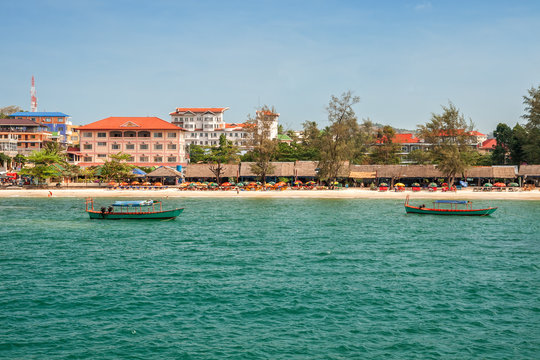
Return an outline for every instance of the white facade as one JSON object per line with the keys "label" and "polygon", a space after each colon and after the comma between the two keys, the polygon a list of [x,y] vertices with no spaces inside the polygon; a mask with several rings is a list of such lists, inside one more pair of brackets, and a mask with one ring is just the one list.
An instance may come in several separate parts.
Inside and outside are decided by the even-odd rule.
{"label": "white facade", "polygon": [[[227,140],[232,141],[235,145],[245,149],[248,145],[248,133],[245,129],[245,123],[225,123],[223,114],[229,108],[177,108],[175,111],[170,113],[171,119],[171,123],[186,130],[185,137],[186,147],[192,144],[203,146],[215,146],[219,144],[219,139],[222,134],[226,135]],[[278,116],[276,113],[275,121],[272,125],[271,132],[271,138],[277,138],[278,120]]]}

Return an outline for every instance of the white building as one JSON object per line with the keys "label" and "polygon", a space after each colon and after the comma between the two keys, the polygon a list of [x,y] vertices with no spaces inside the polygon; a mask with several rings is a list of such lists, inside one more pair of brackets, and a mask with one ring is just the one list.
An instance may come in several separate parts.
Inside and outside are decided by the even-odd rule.
{"label": "white building", "polygon": [[[226,107],[224,108],[178,108],[174,111],[170,113],[172,123],[186,130],[185,137],[186,146],[193,144],[203,146],[214,146],[219,144],[219,139],[222,134],[226,135],[227,140],[231,141],[236,145],[245,149],[248,145],[248,133],[245,128],[246,123],[225,123],[223,116],[225,111],[230,108]],[[271,114],[275,117],[275,121],[272,125],[271,134],[271,138],[277,138],[278,118],[280,114]]]}

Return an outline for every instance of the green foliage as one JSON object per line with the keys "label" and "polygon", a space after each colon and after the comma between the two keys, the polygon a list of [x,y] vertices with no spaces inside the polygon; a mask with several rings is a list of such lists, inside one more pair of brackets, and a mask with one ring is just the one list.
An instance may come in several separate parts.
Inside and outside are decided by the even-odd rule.
{"label": "green foliage", "polygon": [[249,144],[252,148],[252,155],[255,163],[251,165],[251,170],[260,177],[261,181],[264,183],[267,175],[274,169],[271,163],[272,158],[274,157],[278,150],[278,143],[276,139],[270,139],[271,130],[275,120],[276,110],[265,105],[257,111],[255,117],[249,117],[247,123],[247,128],[249,139]]}
{"label": "green foliage", "polygon": [[528,92],[529,96],[524,96],[525,113],[522,117],[527,120],[525,127],[527,134],[523,148],[525,159],[529,164],[540,164],[540,86],[537,88],[532,87]]}
{"label": "green foliage", "polygon": [[470,153],[474,151],[472,144],[472,138],[470,133],[474,128],[473,123],[467,124],[463,116],[451,102],[448,107],[443,106],[443,114],[432,114],[431,121],[423,125],[418,126],[418,130],[421,137],[428,143],[434,144],[431,147],[434,162],[448,179],[449,186],[452,186],[456,175],[461,175],[472,165],[473,157]]}
{"label": "green foliage", "polygon": [[319,146],[320,150],[319,173],[321,178],[330,180],[333,184],[346,162],[353,158],[355,153],[354,146],[358,129],[358,125],[356,116],[352,106],[356,104],[360,101],[359,97],[353,95],[351,91],[347,91],[341,95],[341,97],[332,96],[327,109],[330,125],[326,127],[320,136]]}
{"label": "green foliage", "polygon": [[6,118],[10,115],[16,112],[22,112],[23,110],[21,107],[13,105],[9,106],[0,108],[0,118]]}
{"label": "green foliage", "polygon": [[395,132],[392,127],[387,125],[378,131],[376,138],[378,142],[372,147],[372,151],[370,155],[371,163],[378,164],[385,164],[389,165],[394,164],[400,164],[400,159],[398,153],[400,149],[399,145],[392,142],[393,137],[395,136]]}
{"label": "green foliage", "polygon": [[516,124],[512,130],[512,136],[510,144],[510,156],[512,163],[518,165],[526,161],[526,154],[524,148],[525,144],[527,143],[528,137],[527,131],[520,124]]}
{"label": "green foliage", "polygon": [[200,163],[205,161],[206,153],[205,148],[201,146],[193,144],[191,144],[188,151],[189,153],[189,158],[191,163]]}
{"label": "green foliage", "polygon": [[53,166],[55,164],[65,164],[65,154],[59,151],[57,147],[53,146],[48,146],[39,151],[35,151],[27,157],[28,161],[34,165],[31,167],[26,167],[21,170],[21,174],[31,176],[40,183],[47,179],[58,175],[58,169]]}
{"label": "green foliage", "polygon": [[423,150],[421,149],[411,151],[408,155],[408,160],[413,164],[422,165],[426,164],[430,164],[432,160],[432,155],[430,151]]}
{"label": "green foliage", "polygon": [[109,155],[110,159],[105,162],[101,168],[101,176],[107,180],[107,181],[112,180],[119,181],[129,179],[133,177],[132,171],[133,167],[125,162],[130,158],[130,155],[119,152],[119,153]]}
{"label": "green foliage", "polygon": [[8,163],[13,159],[11,157],[4,153],[0,153],[0,163],[2,167],[7,167]]}
{"label": "green foliage", "polygon": [[510,147],[512,139],[512,129],[507,125],[503,123],[499,123],[494,133],[495,138],[497,143],[493,152],[491,155],[493,164],[503,165],[508,163],[508,154]]}
{"label": "green foliage", "polygon": [[235,163],[239,162],[239,148],[233,144],[233,142],[228,140],[224,134],[221,134],[219,141],[219,146],[209,147],[206,152],[204,159],[205,162],[210,164],[209,168],[216,177],[216,181],[220,184],[220,179],[224,169],[225,169],[224,164]]}

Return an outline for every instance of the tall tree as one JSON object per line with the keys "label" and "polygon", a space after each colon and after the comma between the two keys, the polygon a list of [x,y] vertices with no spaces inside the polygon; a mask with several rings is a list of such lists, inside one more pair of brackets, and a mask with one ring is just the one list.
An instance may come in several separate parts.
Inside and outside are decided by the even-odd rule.
{"label": "tall tree", "polygon": [[33,167],[23,168],[20,173],[24,175],[29,175],[33,177],[39,183],[58,174],[58,169],[54,168],[52,164],[65,164],[65,158],[62,153],[58,153],[47,149],[43,149],[39,151],[35,151],[26,158],[31,163],[33,163]]}
{"label": "tall tree", "polygon": [[352,107],[360,101],[359,97],[353,95],[351,91],[347,91],[341,95],[341,97],[332,96],[327,109],[330,124],[323,132],[320,138],[320,149],[319,174],[321,178],[327,179],[333,184],[345,165],[346,161],[350,161],[354,154],[354,143],[358,130],[358,124],[355,112]]}
{"label": "tall tree", "polygon": [[442,106],[444,112],[439,115],[433,113],[430,121],[424,125],[418,126],[419,134],[426,142],[431,144],[433,159],[439,169],[448,179],[449,187],[453,186],[456,175],[462,175],[471,165],[474,160],[470,153],[474,150],[471,133],[474,128],[472,122],[468,124],[463,116],[455,106],[450,102],[448,107]]}
{"label": "tall tree", "polygon": [[370,156],[372,163],[377,164],[384,164],[388,165],[395,164],[399,164],[400,160],[398,153],[399,149],[400,149],[399,145],[393,142],[393,139],[395,135],[395,130],[390,126],[387,125],[378,131],[376,138],[376,144],[372,147],[372,151]]}
{"label": "tall tree", "polygon": [[369,163],[369,152],[370,148],[374,142],[376,137],[376,133],[375,128],[372,121],[368,118],[363,120],[361,124],[360,124],[354,140],[353,151],[353,156],[351,160],[354,164],[365,164]]}
{"label": "tall tree", "polygon": [[510,157],[513,164],[519,165],[526,161],[526,155],[524,149],[524,147],[527,141],[527,131],[520,124],[516,124],[512,130],[512,135],[510,143]]}
{"label": "tall tree", "polygon": [[107,180],[114,180],[119,181],[131,178],[133,176],[132,171],[132,166],[126,163],[129,159],[131,155],[120,152],[118,153],[109,155],[110,159],[105,162],[102,167],[101,171],[101,175]]}
{"label": "tall tree", "polygon": [[537,89],[533,87],[527,91],[529,96],[523,96],[525,107],[525,113],[522,117],[527,120],[525,127],[527,134],[526,142],[523,147],[524,153],[525,151],[526,161],[530,164],[540,164],[540,84]]}
{"label": "tall tree", "polygon": [[219,146],[214,146],[209,148],[205,158],[206,162],[210,164],[209,167],[210,171],[215,175],[217,183],[220,184],[221,176],[225,168],[225,164],[236,163],[239,161],[239,148],[233,144],[233,142],[228,140],[224,134],[220,134]]}
{"label": "tall tree", "polygon": [[496,141],[496,145],[491,156],[493,164],[502,165],[507,164],[508,158],[508,153],[510,148],[510,144],[512,139],[512,129],[507,125],[503,123],[499,123],[496,128],[494,132],[494,136]]}
{"label": "tall tree", "polygon": [[9,166],[12,160],[12,158],[6,154],[4,153],[0,153],[0,162],[1,166],[7,168],[5,169],[9,169],[10,166]]}
{"label": "tall tree", "polygon": [[206,151],[204,147],[199,145],[194,144],[190,144],[189,147],[188,154],[189,152],[189,159],[191,163],[201,163],[205,161],[206,153]]}
{"label": "tall tree", "polygon": [[273,130],[276,125],[277,113],[275,109],[265,105],[256,112],[255,117],[248,117],[247,125],[246,127],[248,134],[248,143],[252,149],[252,154],[254,159],[254,163],[251,167],[252,171],[259,176],[264,185],[267,175],[274,169],[271,163],[271,160],[278,150],[278,144],[277,139],[272,139],[271,136]]}
{"label": "tall tree", "polygon": [[0,118],[5,118],[14,113],[17,112],[23,111],[23,109],[21,107],[13,105],[9,106],[0,108]]}

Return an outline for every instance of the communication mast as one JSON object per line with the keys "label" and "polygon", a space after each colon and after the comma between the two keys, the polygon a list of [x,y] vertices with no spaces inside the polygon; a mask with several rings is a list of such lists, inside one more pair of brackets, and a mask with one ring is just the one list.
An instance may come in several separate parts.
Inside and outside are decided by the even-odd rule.
{"label": "communication mast", "polygon": [[37,112],[37,100],[36,93],[34,76],[32,76],[31,95],[31,112]]}

